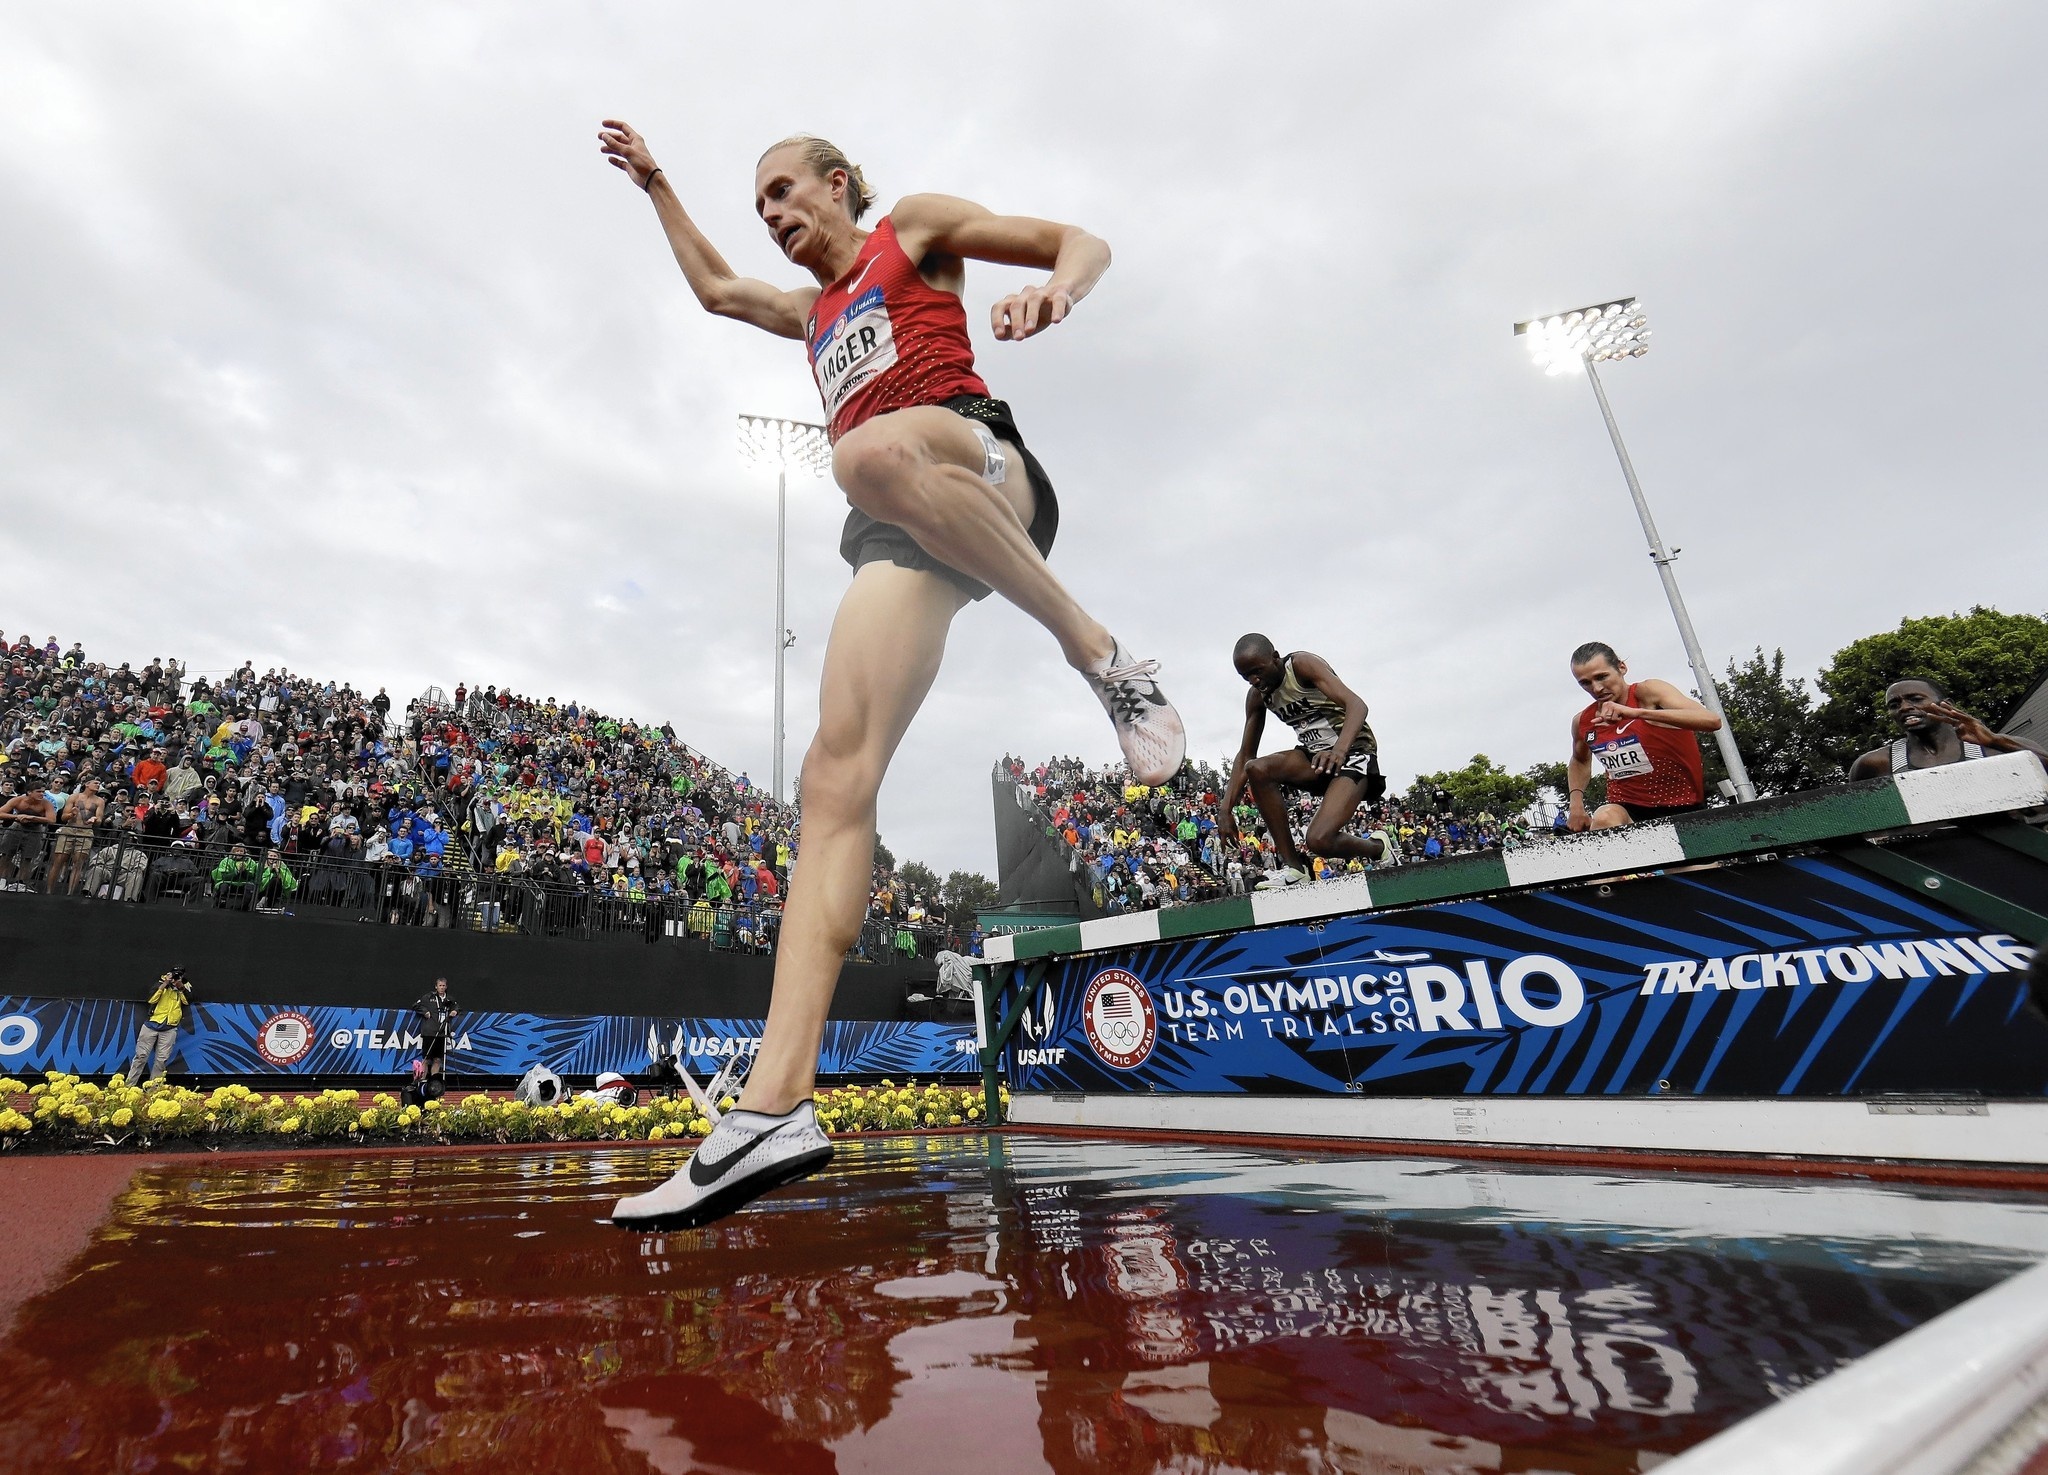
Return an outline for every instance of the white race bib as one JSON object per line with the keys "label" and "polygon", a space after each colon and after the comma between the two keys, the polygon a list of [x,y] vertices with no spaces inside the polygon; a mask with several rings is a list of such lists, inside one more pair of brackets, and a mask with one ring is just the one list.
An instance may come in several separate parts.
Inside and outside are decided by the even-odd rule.
{"label": "white race bib", "polygon": [[1648,777],[1654,770],[1651,759],[1638,738],[1630,736],[1595,744],[1593,750],[1609,780]]}
{"label": "white race bib", "polygon": [[812,350],[813,369],[828,423],[836,418],[844,403],[858,390],[898,362],[892,327],[881,285],[875,285],[853,301],[817,339]]}

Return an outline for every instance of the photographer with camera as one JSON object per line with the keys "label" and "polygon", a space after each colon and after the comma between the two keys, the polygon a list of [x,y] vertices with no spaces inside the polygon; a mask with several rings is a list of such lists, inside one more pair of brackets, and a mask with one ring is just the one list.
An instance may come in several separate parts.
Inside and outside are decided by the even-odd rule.
{"label": "photographer with camera", "polygon": [[433,989],[422,996],[412,1007],[420,1022],[421,1056],[425,1069],[421,1089],[424,1096],[439,1096],[445,1093],[446,1058],[453,1032],[453,1022],[462,1011],[449,994],[448,979],[437,976]]}
{"label": "photographer with camera", "polygon": [[165,1078],[175,1048],[178,1032],[192,1004],[193,989],[182,966],[173,966],[160,979],[147,1004],[148,1014],[139,1030],[135,1049],[126,1073],[126,1081],[132,1085],[139,1082],[146,1066],[150,1069],[152,1084]]}

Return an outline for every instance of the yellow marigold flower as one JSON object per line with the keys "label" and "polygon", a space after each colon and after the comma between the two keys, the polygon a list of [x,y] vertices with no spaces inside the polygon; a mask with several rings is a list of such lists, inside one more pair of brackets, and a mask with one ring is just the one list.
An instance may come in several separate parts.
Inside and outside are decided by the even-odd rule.
{"label": "yellow marigold flower", "polygon": [[133,1119],[133,1111],[129,1108],[124,1106],[115,1110],[110,1117],[111,1124],[118,1128],[124,1128],[130,1125]]}

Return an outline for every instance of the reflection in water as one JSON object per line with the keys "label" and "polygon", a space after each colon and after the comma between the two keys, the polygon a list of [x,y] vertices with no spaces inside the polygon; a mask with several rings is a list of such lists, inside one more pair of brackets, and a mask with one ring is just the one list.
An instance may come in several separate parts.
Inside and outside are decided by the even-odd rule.
{"label": "reflection in water", "polygon": [[388,1158],[237,1167],[231,1159],[144,1168],[66,1282],[24,1308],[0,1357],[0,1471],[72,1462],[125,1471],[158,1468],[662,1471],[1290,1472],[1639,1471],[2048,1254],[2048,1211],[2021,1197],[1525,1171],[1162,1146],[961,1138],[845,1143],[832,1175],[704,1232],[635,1238],[602,1222],[620,1187],[670,1171],[682,1150]]}

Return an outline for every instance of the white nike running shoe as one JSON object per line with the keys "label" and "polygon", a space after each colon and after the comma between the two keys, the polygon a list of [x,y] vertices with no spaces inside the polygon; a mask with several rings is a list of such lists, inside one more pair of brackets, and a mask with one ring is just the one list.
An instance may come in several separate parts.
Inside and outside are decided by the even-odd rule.
{"label": "white nike running shoe", "polygon": [[1309,875],[1304,869],[1282,866],[1266,872],[1265,878],[1256,884],[1254,889],[1260,891],[1271,891],[1282,890],[1308,881]]}
{"label": "white nike running shoe", "polygon": [[1099,668],[1083,673],[1113,722],[1124,758],[1136,782],[1148,786],[1164,784],[1172,778],[1185,760],[1186,740],[1182,719],[1154,680],[1160,666],[1156,660],[1135,661],[1120,643],[1115,641],[1112,656]]}
{"label": "white nike running shoe", "polygon": [[814,1103],[808,1098],[778,1117],[739,1109],[725,1114],[685,1165],[658,1188],[617,1202],[611,1220],[618,1227],[641,1231],[693,1229],[729,1215],[765,1193],[824,1168],[834,1155],[830,1140],[817,1123]]}

